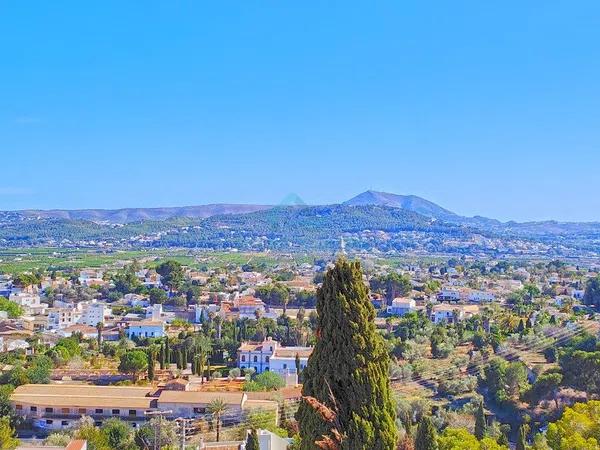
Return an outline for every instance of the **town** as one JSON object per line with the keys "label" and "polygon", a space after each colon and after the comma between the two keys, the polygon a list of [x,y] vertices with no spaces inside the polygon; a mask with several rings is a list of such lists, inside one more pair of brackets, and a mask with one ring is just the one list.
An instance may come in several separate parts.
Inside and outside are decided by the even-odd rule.
{"label": "town", "polygon": [[0,450],[600,450],[600,126],[600,1],[501,2],[338,2],[74,1],[0,1]]}
{"label": "town", "polygon": [[[295,258],[284,255],[237,254],[238,263],[207,264],[215,255],[195,254],[183,265],[163,252],[137,259],[121,259],[118,251],[98,267],[47,269],[21,266],[22,271],[0,275],[0,360],[2,425],[26,441],[67,446],[79,440],[108,439],[108,448],[152,448],[183,443],[191,448],[237,448],[245,445],[247,433],[255,429],[262,448],[293,448],[297,430],[296,416],[302,396],[303,375],[316,342],[317,320],[317,290],[336,257]],[[595,314],[600,301],[600,265],[581,265],[552,260],[481,260],[465,257],[433,260],[394,261],[363,258],[363,283],[368,288],[377,332],[383,337],[390,362],[388,375],[396,400],[396,414],[406,435],[427,415],[450,430],[459,426],[476,433],[478,408],[483,412],[488,437],[507,442],[519,433],[526,416],[528,432],[533,438],[559,417],[562,411],[600,391],[594,380],[598,367],[590,361],[600,330]],[[24,258],[25,253],[2,260],[7,268]]]}

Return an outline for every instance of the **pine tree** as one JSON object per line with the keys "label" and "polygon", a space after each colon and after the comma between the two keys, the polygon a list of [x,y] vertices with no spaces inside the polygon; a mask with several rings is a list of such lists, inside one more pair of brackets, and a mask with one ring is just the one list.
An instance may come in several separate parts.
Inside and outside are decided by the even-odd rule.
{"label": "pine tree", "polygon": [[360,263],[338,259],[334,268],[328,271],[317,294],[318,327],[316,344],[307,366],[303,371],[304,384],[302,393],[306,400],[301,403],[297,416],[300,432],[302,450],[314,449],[317,441],[330,436],[332,425],[310,402],[311,397],[335,412],[336,431],[340,432],[343,438],[342,448],[355,449],[386,450],[395,449],[397,437],[394,408],[391,397],[388,373],[389,359],[381,337],[376,331],[374,323],[375,311],[368,297],[368,289],[363,281]]}
{"label": "pine tree", "polygon": [[516,450],[526,450],[527,446],[526,444],[527,428],[528,428],[526,424],[522,424],[519,428],[517,441],[516,446]]}
{"label": "pine tree", "polygon": [[415,450],[438,450],[438,447],[436,435],[436,431],[430,418],[426,416],[422,418],[422,419],[418,426],[417,433],[415,440]]}
{"label": "pine tree", "polygon": [[248,435],[245,448],[247,450],[260,450],[260,446],[258,436],[257,430],[256,429],[252,429]]}
{"label": "pine tree", "polygon": [[474,433],[478,440],[482,440],[486,435],[486,431],[487,425],[483,406],[483,402],[480,402],[475,418],[475,433]]}

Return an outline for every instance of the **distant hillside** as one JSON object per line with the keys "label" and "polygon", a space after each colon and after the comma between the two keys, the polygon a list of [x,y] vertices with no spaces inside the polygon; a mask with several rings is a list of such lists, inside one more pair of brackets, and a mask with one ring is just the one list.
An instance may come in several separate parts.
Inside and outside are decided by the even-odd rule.
{"label": "distant hillside", "polygon": [[242,249],[303,250],[333,250],[339,247],[340,238],[344,236],[359,241],[356,245],[369,247],[374,241],[378,247],[382,241],[398,247],[390,236],[395,234],[417,232],[442,235],[448,237],[467,235],[465,229],[456,225],[433,221],[429,218],[416,213],[398,208],[368,205],[363,206],[329,205],[327,206],[297,206],[275,207],[271,209],[245,214],[214,216],[203,220],[195,227],[186,229],[184,233],[170,233],[161,237],[157,244],[171,246],[215,248],[232,247]]}
{"label": "distant hillside", "polygon": [[362,193],[343,203],[348,206],[369,205],[385,206],[389,207],[398,208],[413,212],[432,218],[450,223],[485,228],[502,226],[501,222],[481,216],[469,217],[461,216],[438,205],[430,201],[415,195],[401,195],[390,193],[374,191],[369,190]]}
{"label": "distant hillside", "polygon": [[367,191],[339,205],[307,206],[295,195],[287,196],[283,206],[220,204],[184,207],[66,210],[0,211],[0,247],[56,246],[113,247],[121,248],[142,247],[179,247],[222,250],[336,251],[343,235],[348,250],[374,252],[415,252],[419,254],[452,253],[475,255],[533,255],[545,257],[574,256],[600,256],[600,223],[563,223],[550,221],[525,223],[507,222],[481,217],[463,217],[421,197]]}
{"label": "distant hillside", "polygon": [[101,209],[61,210],[25,210],[19,212],[27,217],[49,218],[69,220],[79,220],[120,224],[150,220],[164,220],[176,218],[204,218],[216,215],[229,214],[238,214],[258,211],[270,208],[270,206],[262,205],[228,204],[210,204],[210,205],[175,207],[145,208]]}
{"label": "distant hillside", "polygon": [[435,218],[439,220],[445,220],[458,217],[456,214],[434,203],[420,197],[412,195],[401,195],[389,193],[373,191],[369,190],[360,194],[342,204],[349,206],[359,206],[370,205],[385,206],[399,208],[429,217]]}

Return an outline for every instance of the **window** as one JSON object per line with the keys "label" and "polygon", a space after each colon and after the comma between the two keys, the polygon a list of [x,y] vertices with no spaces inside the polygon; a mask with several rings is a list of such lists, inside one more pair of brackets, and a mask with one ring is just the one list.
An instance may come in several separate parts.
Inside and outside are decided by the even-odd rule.
{"label": "window", "polygon": [[68,414],[70,413],[70,409],[68,408],[62,408],[61,410],[62,414]]}
{"label": "window", "polygon": [[265,362],[266,361],[268,364],[269,360],[269,356],[266,356]]}
{"label": "window", "polygon": [[47,419],[46,422],[46,424],[50,425],[53,424],[53,420],[49,419]]}
{"label": "window", "polygon": [[244,362],[246,361],[246,359],[245,355],[242,355],[241,357],[241,361]]}
{"label": "window", "polygon": [[54,411],[52,407],[46,407],[45,410],[46,413],[53,413]]}
{"label": "window", "polygon": [[85,408],[79,408],[78,411],[79,414],[86,414],[86,412],[87,412]]}
{"label": "window", "polygon": [[118,409],[113,409],[112,412],[113,415],[118,415],[120,414],[120,410]]}
{"label": "window", "polygon": [[253,357],[253,361],[256,362],[258,361],[258,357],[256,355]]}
{"label": "window", "polygon": [[287,369],[287,364],[285,363],[284,362],[283,367],[284,370]]}
{"label": "window", "polygon": [[61,422],[61,426],[66,426],[68,425],[68,421],[64,420]]}
{"label": "window", "polygon": [[129,416],[136,416],[137,414],[136,410],[129,410]]}
{"label": "window", "polygon": [[95,414],[103,414],[103,409],[95,409]]}
{"label": "window", "polygon": [[22,405],[15,405],[15,409],[20,411],[21,409],[22,411]]}
{"label": "window", "polygon": [[37,407],[35,406],[31,406],[30,409],[31,412],[37,412]]}
{"label": "window", "polygon": [[194,407],[193,410],[194,413],[198,414],[202,414],[206,413],[206,408],[202,407]]}

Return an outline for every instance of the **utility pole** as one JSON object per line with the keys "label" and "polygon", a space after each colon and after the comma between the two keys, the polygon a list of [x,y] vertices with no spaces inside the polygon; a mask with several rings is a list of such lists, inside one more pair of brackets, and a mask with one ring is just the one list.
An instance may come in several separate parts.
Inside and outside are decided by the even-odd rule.
{"label": "utility pole", "polygon": [[158,417],[158,424],[154,428],[154,450],[161,450],[162,428],[162,424],[163,416],[171,414],[173,412],[170,410],[163,411],[158,410],[154,411],[146,411],[145,416]]}

